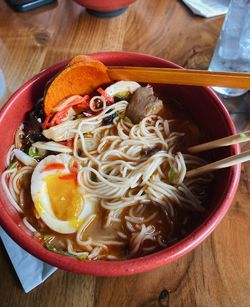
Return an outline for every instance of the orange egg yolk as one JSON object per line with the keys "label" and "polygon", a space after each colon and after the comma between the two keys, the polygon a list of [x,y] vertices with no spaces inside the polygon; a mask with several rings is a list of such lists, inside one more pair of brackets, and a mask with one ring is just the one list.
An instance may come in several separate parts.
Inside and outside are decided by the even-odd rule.
{"label": "orange egg yolk", "polygon": [[52,209],[56,217],[61,220],[69,220],[76,219],[80,214],[82,210],[83,204],[83,196],[79,193],[77,184],[75,179],[69,176],[61,176],[59,173],[47,176],[45,180],[47,186],[47,190],[49,197]]}

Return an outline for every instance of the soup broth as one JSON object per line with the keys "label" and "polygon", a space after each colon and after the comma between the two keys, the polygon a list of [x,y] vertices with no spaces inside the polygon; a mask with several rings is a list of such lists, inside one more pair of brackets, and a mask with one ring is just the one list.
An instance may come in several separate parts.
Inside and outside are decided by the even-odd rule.
{"label": "soup broth", "polygon": [[[180,105],[170,100],[164,103],[164,108],[158,114],[147,116],[143,127],[140,123],[135,126],[125,114],[126,105],[121,99],[108,105],[100,95],[98,102],[99,106],[98,111],[87,114],[85,110],[75,114],[73,120],[89,119],[88,124],[95,126],[91,119],[94,115],[101,124],[90,131],[81,132],[79,127],[70,128],[73,132],[66,141],[55,141],[63,151],[35,149],[33,159],[47,162],[42,166],[39,175],[45,176],[46,171],[50,172],[54,170],[60,180],[72,180],[73,188],[82,193],[83,207],[86,213],[83,219],[79,222],[80,213],[69,207],[71,221],[67,221],[67,229],[62,228],[64,219],[52,212],[53,219],[59,220],[58,228],[52,228],[46,218],[48,213],[41,203],[45,200],[38,200],[34,185],[44,185],[43,199],[47,188],[44,177],[40,181],[36,178],[38,166],[27,166],[11,151],[10,165],[17,163],[15,167],[6,171],[6,183],[15,202],[20,208],[25,224],[44,245],[50,250],[81,259],[98,260],[117,260],[143,256],[173,245],[192,231],[204,215],[209,198],[208,193],[211,176],[206,175],[189,181],[184,178],[185,169],[205,163],[198,157],[188,155],[187,147],[204,142],[205,136],[191,117]],[[23,146],[17,150],[27,152],[27,143],[24,142],[25,134],[22,127],[17,137]],[[69,155],[67,164],[55,159],[64,158]],[[57,161],[51,164],[47,163],[49,156]],[[149,178],[145,179],[154,166],[155,168]],[[132,184],[127,181],[137,176]],[[63,184],[53,188],[59,191]],[[69,173],[58,173],[67,169]],[[164,140],[170,140],[167,146]],[[48,164],[54,166],[48,170]],[[41,141],[49,142],[43,137]],[[51,200],[50,193],[46,199]],[[50,185],[57,184],[51,181]],[[48,208],[48,212],[54,209]]]}

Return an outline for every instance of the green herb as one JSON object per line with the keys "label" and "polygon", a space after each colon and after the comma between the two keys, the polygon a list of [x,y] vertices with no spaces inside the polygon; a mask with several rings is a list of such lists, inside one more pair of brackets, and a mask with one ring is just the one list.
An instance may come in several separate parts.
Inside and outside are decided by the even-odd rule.
{"label": "green herb", "polygon": [[122,114],[122,113],[117,112],[117,116],[121,119],[124,119],[125,115],[125,113]]}
{"label": "green herb", "polygon": [[28,155],[35,159],[40,159],[41,158],[38,153],[37,149],[31,146],[28,151]]}
{"label": "green herb", "polygon": [[45,248],[53,252],[64,255],[69,256],[74,256],[74,255],[59,249],[58,249],[51,244],[52,243],[46,242],[45,241],[44,246]]}
{"label": "green herb", "polygon": [[39,238],[43,238],[42,237],[41,233],[36,231],[34,234],[35,237],[41,239]]}
{"label": "green herb", "polygon": [[127,99],[129,97],[130,93],[129,91],[122,91],[124,92],[119,92],[114,95],[115,98],[122,99]]}
{"label": "green herb", "polygon": [[79,255],[75,255],[68,252],[66,252],[62,250],[58,249],[51,244],[52,243],[46,242],[45,241],[44,246],[45,248],[55,253],[63,255],[68,256],[74,257],[80,260],[86,259],[87,256],[85,254]]}
{"label": "green herb", "polygon": [[86,165],[86,163],[84,162],[80,162],[80,165],[83,167],[87,166]]}
{"label": "green herb", "polygon": [[169,182],[170,184],[174,184],[175,182],[175,180],[176,172],[174,167],[171,167],[168,173]]}
{"label": "green herb", "polygon": [[12,163],[8,166],[7,170],[10,170],[16,168],[16,167],[18,163],[18,161]]}
{"label": "green herb", "polygon": [[117,115],[119,118],[124,120],[125,122],[132,123],[131,119],[129,117],[125,116],[125,113],[117,113]]}
{"label": "green herb", "polygon": [[131,119],[129,117],[125,116],[124,118],[124,122],[125,121],[129,123],[132,123]]}
{"label": "green herb", "polygon": [[86,254],[83,254],[79,255],[75,256],[77,255],[72,255],[78,258],[79,260],[83,260],[87,258]]}

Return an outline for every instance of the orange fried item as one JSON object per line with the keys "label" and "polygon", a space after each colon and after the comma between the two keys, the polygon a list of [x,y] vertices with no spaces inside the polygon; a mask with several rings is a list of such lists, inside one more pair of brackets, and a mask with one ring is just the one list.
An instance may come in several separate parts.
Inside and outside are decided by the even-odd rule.
{"label": "orange fried item", "polygon": [[53,112],[53,108],[57,105],[63,100],[73,95],[85,95],[90,93],[97,88],[102,84],[110,82],[110,79],[107,72],[107,67],[101,62],[95,59],[88,56],[82,55],[78,55],[71,60],[65,69],[60,72],[54,79],[48,87],[45,93],[44,98],[44,109],[46,116]]}
{"label": "orange fried item", "polygon": [[73,57],[70,61],[67,66],[68,67],[72,65],[80,62],[84,63],[88,63],[92,62],[90,63],[97,62],[102,64],[104,64],[99,61],[89,56],[83,55],[78,55],[74,57]]}

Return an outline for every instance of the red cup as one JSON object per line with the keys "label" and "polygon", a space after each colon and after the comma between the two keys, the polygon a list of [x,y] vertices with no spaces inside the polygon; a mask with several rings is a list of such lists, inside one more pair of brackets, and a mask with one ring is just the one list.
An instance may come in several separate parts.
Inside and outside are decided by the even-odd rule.
{"label": "red cup", "polygon": [[136,1],[137,0],[72,0],[74,1],[87,9],[89,13],[98,17],[114,17],[121,14],[127,9],[130,4]]}

